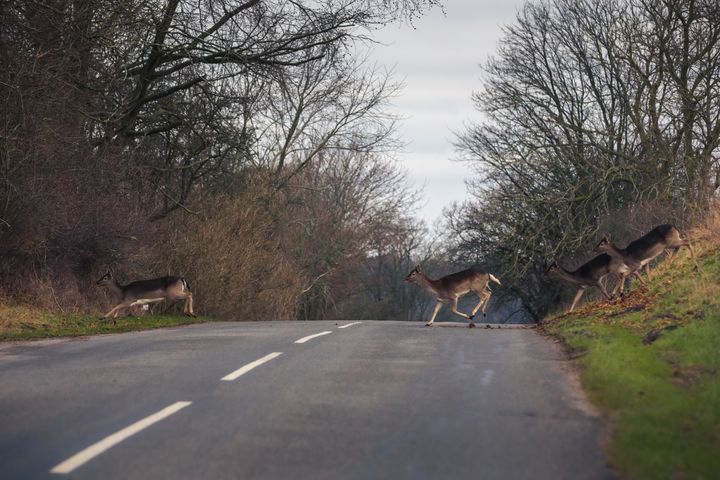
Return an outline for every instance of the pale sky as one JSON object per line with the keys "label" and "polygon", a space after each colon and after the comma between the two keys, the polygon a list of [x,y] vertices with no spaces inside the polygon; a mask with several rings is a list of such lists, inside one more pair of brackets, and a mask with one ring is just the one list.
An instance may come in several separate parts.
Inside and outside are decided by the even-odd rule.
{"label": "pale sky", "polygon": [[455,201],[462,201],[466,195],[464,179],[471,174],[469,167],[452,159],[458,158],[453,146],[456,132],[461,132],[468,121],[478,120],[480,114],[473,109],[471,93],[480,89],[481,64],[494,54],[501,35],[501,27],[513,23],[517,12],[525,0],[445,0],[445,14],[436,8],[414,23],[414,27],[406,25],[392,25],[379,32],[374,38],[384,44],[375,46],[372,58],[378,63],[394,70],[396,79],[403,81],[405,86],[399,97],[393,101],[393,107],[404,119],[401,123],[399,132],[401,139],[408,144],[399,158],[413,186],[424,187],[424,199],[416,215],[430,224],[440,216],[443,208]]}

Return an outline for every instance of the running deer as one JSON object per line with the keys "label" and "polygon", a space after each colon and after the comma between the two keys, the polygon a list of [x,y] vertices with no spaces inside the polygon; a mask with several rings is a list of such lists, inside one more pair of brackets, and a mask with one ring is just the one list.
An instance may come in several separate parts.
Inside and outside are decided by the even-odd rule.
{"label": "running deer", "polygon": [[611,273],[622,275],[630,269],[620,260],[603,253],[593,258],[573,271],[569,271],[553,261],[545,273],[546,276],[555,275],[569,282],[578,286],[578,290],[568,312],[572,312],[586,289],[593,286],[598,287],[603,294],[609,301],[613,298],[608,294],[601,280]]}
{"label": "running deer", "polygon": [[120,311],[138,305],[144,305],[159,302],[167,299],[171,301],[185,300],[183,311],[186,315],[194,317],[193,306],[193,296],[184,277],[168,276],[154,279],[137,281],[124,285],[119,284],[110,270],[96,282],[97,285],[106,287],[114,294],[120,298],[120,302],[106,314],[103,318],[113,318],[113,324]]}
{"label": "running deer", "polygon": [[650,277],[649,263],[667,249],[671,250],[669,257],[670,262],[681,247],[686,246],[690,252],[697,270],[699,268],[690,242],[682,238],[678,229],[671,224],[664,224],[656,227],[645,235],[631,242],[623,249],[618,248],[612,241],[610,235],[606,234],[594,248],[594,252],[604,252],[626,264],[630,270],[625,276],[621,277],[620,286],[624,284],[625,277],[631,274],[635,274],[642,282],[640,272],[644,266],[648,277]]}
{"label": "running deer", "polygon": [[[432,293],[438,298],[431,318],[425,325],[431,327],[437,314],[444,303],[451,302],[451,308],[452,312],[469,320],[469,328],[474,327],[473,319],[478,311],[482,308],[483,317],[486,317],[487,306],[492,293],[489,287],[490,280],[501,286],[501,281],[489,273],[472,268],[451,274],[435,280],[430,279],[422,271],[418,264],[405,278],[406,283],[414,282]],[[458,299],[471,291],[481,299],[469,315],[457,310]]]}

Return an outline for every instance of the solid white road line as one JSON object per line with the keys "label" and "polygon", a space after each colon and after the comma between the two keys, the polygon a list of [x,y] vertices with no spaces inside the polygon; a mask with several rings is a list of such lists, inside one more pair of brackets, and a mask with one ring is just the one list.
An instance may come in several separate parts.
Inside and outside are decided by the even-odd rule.
{"label": "solid white road line", "polygon": [[149,416],[144,418],[90,446],[69,458],[51,469],[49,473],[62,474],[68,474],[92,459],[126,439],[142,430],[190,405],[193,402],[187,401],[179,401]]}
{"label": "solid white road line", "polygon": [[273,352],[240,368],[225,376],[220,380],[227,381],[232,381],[259,366],[281,355],[284,352]]}
{"label": "solid white road line", "polygon": [[295,341],[294,343],[299,344],[305,343],[306,342],[317,337],[318,337],[333,333],[330,331],[324,331],[317,334],[312,335],[304,337]]}
{"label": "solid white road line", "polygon": [[344,329],[349,327],[355,325],[362,323],[363,322],[357,321],[359,322],[355,322],[348,324],[337,327],[340,329]]}

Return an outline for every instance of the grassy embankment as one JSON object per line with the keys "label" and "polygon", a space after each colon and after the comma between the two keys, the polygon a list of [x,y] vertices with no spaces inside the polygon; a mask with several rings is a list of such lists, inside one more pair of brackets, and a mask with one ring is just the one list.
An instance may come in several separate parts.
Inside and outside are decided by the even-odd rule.
{"label": "grassy embankment", "polygon": [[76,336],[144,330],[203,322],[209,319],[202,317],[194,318],[177,315],[147,315],[136,317],[119,317],[116,324],[93,315],[69,314],[62,314],[23,305],[15,306],[7,306],[0,303],[0,340],[21,340],[68,336]]}
{"label": "grassy embankment", "polygon": [[582,383],[592,400],[606,414],[611,426],[611,436],[607,449],[610,461],[623,478],[644,479],[703,479],[720,478],[720,239],[719,221],[712,228],[698,229],[692,234],[700,268],[697,273],[686,249],[682,249],[678,258],[671,264],[664,262],[652,271],[652,280],[643,288],[635,281],[628,296],[621,300],[589,304],[570,315],[555,315],[544,321],[541,330],[560,338],[575,353],[582,368]]}

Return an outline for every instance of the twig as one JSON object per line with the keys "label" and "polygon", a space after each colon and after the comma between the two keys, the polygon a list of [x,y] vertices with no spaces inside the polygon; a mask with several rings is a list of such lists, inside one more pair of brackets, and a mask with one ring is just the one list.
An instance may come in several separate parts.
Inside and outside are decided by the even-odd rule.
{"label": "twig", "polygon": [[323,277],[331,273],[334,269],[331,269],[323,273],[318,276],[311,282],[310,286],[303,290],[302,290],[301,294],[304,294],[311,290],[315,285],[317,281],[321,279]]}

